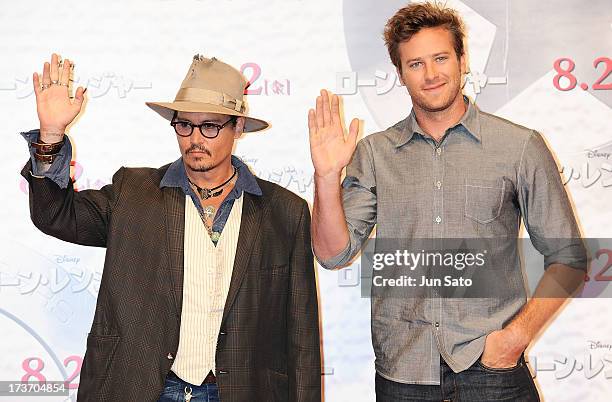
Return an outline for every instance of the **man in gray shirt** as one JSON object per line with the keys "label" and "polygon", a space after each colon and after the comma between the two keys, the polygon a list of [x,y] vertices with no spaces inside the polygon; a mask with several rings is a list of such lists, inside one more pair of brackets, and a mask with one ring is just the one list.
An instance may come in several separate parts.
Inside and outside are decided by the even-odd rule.
{"label": "man in gray shirt", "polygon": [[[399,10],[387,23],[384,37],[391,59],[413,102],[410,116],[384,131],[370,135],[357,143],[359,120],[352,120],[346,138],[340,117],[338,96],[322,91],[308,117],[312,160],[315,168],[315,193],[312,226],[313,249],[323,268],[332,269],[348,265],[377,224],[376,250],[385,239],[491,239],[487,282],[479,285],[491,291],[482,297],[444,298],[429,291],[421,297],[396,297],[387,288],[372,294],[372,337],[376,360],[376,392],[378,401],[418,400],[423,401],[458,400],[476,401],[499,400],[539,401],[538,393],[522,353],[554,313],[562,306],[570,292],[552,292],[562,281],[575,285],[582,278],[586,255],[572,210],[553,157],[539,133],[483,112],[462,95],[463,77],[466,72],[463,23],[456,11],[430,3],[411,4]],[[543,255],[546,273],[528,302],[517,249],[521,217],[534,247]],[[346,167],[346,177],[340,185],[342,168]]]}

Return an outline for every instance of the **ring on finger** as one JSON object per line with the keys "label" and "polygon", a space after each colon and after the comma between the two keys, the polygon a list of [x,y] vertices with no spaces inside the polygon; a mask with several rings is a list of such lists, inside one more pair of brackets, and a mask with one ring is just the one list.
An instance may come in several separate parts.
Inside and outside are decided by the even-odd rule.
{"label": "ring on finger", "polygon": [[57,85],[59,82],[59,80],[51,80],[51,85]]}
{"label": "ring on finger", "polygon": [[48,89],[50,86],[50,84],[42,84],[42,90]]}

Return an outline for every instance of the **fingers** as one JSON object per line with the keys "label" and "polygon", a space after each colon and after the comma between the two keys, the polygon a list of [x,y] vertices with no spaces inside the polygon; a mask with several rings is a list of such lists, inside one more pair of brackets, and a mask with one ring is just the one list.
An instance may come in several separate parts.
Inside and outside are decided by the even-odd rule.
{"label": "fingers", "polygon": [[50,66],[49,62],[45,62],[43,68],[43,79],[42,84],[48,86],[49,86],[51,81],[50,76]]}
{"label": "fingers", "polygon": [[[334,126],[333,135],[337,135],[337,128],[340,127],[340,131],[342,125],[340,113],[340,99],[338,95],[331,93],[324,89],[322,89],[316,100],[316,110],[309,109],[308,120],[310,134],[314,135],[318,130],[328,127]],[[349,129],[349,135],[347,140],[351,142],[353,146],[355,145],[359,131],[359,119],[352,119]],[[330,100],[330,94],[331,96],[331,103]]]}
{"label": "fingers", "polygon": [[33,80],[34,90],[37,95],[43,90],[48,88],[52,85],[58,85],[66,87],[66,91],[69,91],[69,87],[71,79],[71,74],[74,64],[67,59],[62,63],[60,60],[60,56],[55,53],[53,53],[51,57],[51,62],[45,62],[43,67],[42,82],[38,73],[33,74]]}
{"label": "fingers", "polygon": [[316,111],[315,116],[316,114],[316,119],[317,127],[320,129],[324,127],[323,108],[323,101],[321,96],[318,96],[316,100]]}
{"label": "fingers", "polygon": [[339,124],[341,121],[340,116],[339,99],[338,95],[334,94],[332,95],[331,104],[331,115],[332,123],[335,124]]}
{"label": "fingers", "polygon": [[86,91],[83,87],[79,86],[76,91],[74,99],[73,105],[80,110],[85,97],[84,95]]}
{"label": "fingers", "polygon": [[51,82],[56,82],[60,79],[59,78],[58,55],[54,53],[52,55],[50,67],[50,78]]}
{"label": "fingers", "polygon": [[65,60],[64,61],[61,75],[60,82],[61,84],[66,86],[67,87],[68,87],[70,76],[71,62],[67,59]]}
{"label": "fingers", "polygon": [[308,125],[310,137],[316,134],[317,130],[317,124],[315,115],[315,111],[311,108],[308,112]]}
{"label": "fingers", "polygon": [[32,78],[34,90],[36,97],[38,97],[38,96],[41,91],[41,87],[40,80],[39,76],[37,72],[34,72],[33,75],[33,80]]}
{"label": "fingers", "polygon": [[331,100],[332,106],[330,110],[330,94],[326,89],[322,89],[316,101],[316,108],[315,115],[316,123],[318,128],[323,128],[340,122],[339,107],[339,101],[337,95],[332,94]]}
{"label": "fingers", "polygon": [[332,122],[330,109],[330,105],[329,96],[327,90],[321,90],[322,101],[323,111],[323,121],[325,126],[330,126]]}
{"label": "fingers", "polygon": [[355,117],[351,122],[349,128],[348,139],[347,139],[351,144],[354,147],[357,141],[357,137],[359,132],[359,120]]}

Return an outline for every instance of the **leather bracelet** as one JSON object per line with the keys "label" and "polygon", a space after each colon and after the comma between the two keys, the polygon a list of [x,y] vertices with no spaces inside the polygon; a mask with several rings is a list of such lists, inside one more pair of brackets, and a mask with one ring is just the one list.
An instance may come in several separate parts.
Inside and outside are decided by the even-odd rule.
{"label": "leather bracelet", "polygon": [[36,152],[34,154],[35,159],[41,162],[49,164],[53,163],[53,162],[58,155],[57,153],[53,154],[40,154]]}
{"label": "leather bracelet", "polygon": [[55,143],[33,142],[31,144],[36,150],[40,155],[45,155],[54,154],[58,153],[63,146],[65,141],[63,138],[62,141]]}

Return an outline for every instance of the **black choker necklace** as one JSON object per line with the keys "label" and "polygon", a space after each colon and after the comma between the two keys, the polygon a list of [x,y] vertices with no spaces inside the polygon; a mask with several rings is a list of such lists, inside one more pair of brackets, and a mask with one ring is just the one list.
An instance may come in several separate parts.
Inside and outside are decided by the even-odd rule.
{"label": "black choker necklace", "polygon": [[194,183],[188,178],[189,183],[195,187],[201,198],[205,200],[212,197],[216,197],[222,194],[223,190],[223,187],[227,185],[237,174],[237,169],[233,166],[233,172],[232,176],[220,185],[210,189],[204,188],[199,187],[198,185]]}

